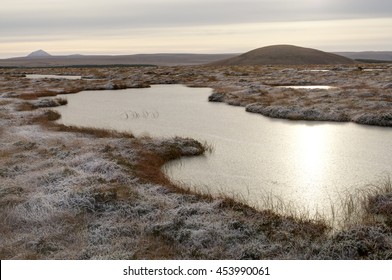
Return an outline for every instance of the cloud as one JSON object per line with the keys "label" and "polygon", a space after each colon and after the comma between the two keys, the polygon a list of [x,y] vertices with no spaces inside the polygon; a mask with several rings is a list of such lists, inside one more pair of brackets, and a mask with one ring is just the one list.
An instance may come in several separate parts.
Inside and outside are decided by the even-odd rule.
{"label": "cloud", "polygon": [[[0,52],[6,52],[6,48],[28,46],[45,45],[60,49],[59,42],[71,48],[70,42],[81,42],[95,44],[100,41],[101,45],[118,51],[126,49],[126,44],[133,46],[141,46],[145,43],[146,49],[152,50],[155,41],[156,48],[171,45],[164,40],[173,40],[182,46],[174,49],[184,49],[189,46],[189,51],[197,49],[237,50],[270,42],[278,41],[278,36],[281,42],[294,36],[293,42],[311,42],[310,36],[315,36],[328,45],[341,43],[330,41],[344,37],[346,30],[344,25],[339,28],[333,25],[340,20],[361,20],[358,24],[369,19],[392,18],[392,0],[374,0],[370,1],[356,0],[190,0],[113,0],[109,1],[89,0],[2,0],[2,6],[0,10]],[[380,30],[385,30],[388,26],[376,26],[372,24],[371,28],[350,26],[350,32],[356,33],[363,41],[377,33],[379,44],[391,47],[388,33],[381,34]],[[326,22],[318,32],[308,32],[316,22]],[[116,48],[116,44],[110,44],[109,40],[120,42],[122,47]],[[224,47],[221,42],[229,42],[235,46]],[[206,48],[208,43],[215,44],[215,47]],[[242,38],[231,43],[231,38]],[[339,24],[348,24],[348,21],[344,21]],[[254,25],[260,30],[255,32]],[[297,26],[293,31],[292,26]],[[318,36],[324,32],[324,36]]]}
{"label": "cloud", "polygon": [[84,36],[58,36],[54,38],[48,36],[36,37],[32,36],[19,41],[0,44],[0,51],[12,48],[24,55],[29,51],[42,48],[54,54],[74,53],[95,54],[122,54],[168,52],[195,52],[208,53],[231,52],[244,52],[261,46],[284,43],[317,48],[328,51],[355,50],[387,50],[391,48],[392,36],[392,19],[388,18],[381,19],[354,19],[344,20],[281,22],[229,24],[200,26],[159,27],[124,30],[115,34],[91,34]]}
{"label": "cloud", "polygon": [[0,26],[4,27],[0,33],[36,34],[45,31],[74,32],[80,29],[92,30],[104,27],[113,28],[133,27],[174,26],[185,26],[227,24],[258,22],[341,19],[359,17],[384,17],[392,15],[392,1],[382,0],[363,1],[359,0],[263,0],[186,0],[146,0],[134,1],[116,0],[106,1],[86,0],[82,1],[70,0],[65,1],[59,0],[38,0],[34,1],[18,0],[3,0],[2,7],[0,11]]}

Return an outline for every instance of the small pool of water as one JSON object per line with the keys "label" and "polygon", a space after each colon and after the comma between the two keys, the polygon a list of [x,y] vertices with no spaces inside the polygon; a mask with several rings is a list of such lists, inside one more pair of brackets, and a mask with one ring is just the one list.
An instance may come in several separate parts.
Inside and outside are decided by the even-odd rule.
{"label": "small pool of water", "polygon": [[157,85],[150,88],[100,91],[87,91],[72,95],[61,96],[68,100],[68,105],[57,108],[62,116],[60,122],[68,125],[107,128],[131,132],[138,136],[171,137],[175,136],[190,137],[213,145],[213,153],[202,156],[177,160],[166,164],[165,170],[172,180],[194,187],[199,190],[218,195],[222,193],[236,198],[254,206],[270,205],[271,200],[282,201],[287,205],[293,205],[297,209],[303,209],[311,215],[317,212],[330,213],[332,204],[336,209],[347,191],[351,192],[392,172],[392,129],[387,128],[363,126],[349,123],[308,122],[273,119],[246,112],[243,107],[235,107],[220,103],[206,102],[212,90],[207,88],[190,88],[179,85]]}
{"label": "small pool of water", "polygon": [[323,85],[286,85],[284,86],[278,86],[276,87],[283,88],[301,89],[322,89],[326,90],[336,88],[338,87]]}
{"label": "small pool of water", "polygon": [[31,79],[60,79],[77,80],[82,79],[82,77],[81,76],[63,75],[50,75],[32,74],[28,74],[27,73],[26,78]]}
{"label": "small pool of water", "polygon": [[385,71],[385,69],[373,68],[366,68],[362,70],[368,72],[381,71]]}
{"label": "small pool of water", "polygon": [[332,70],[322,69],[312,69],[308,70],[304,70],[304,72],[329,72]]}

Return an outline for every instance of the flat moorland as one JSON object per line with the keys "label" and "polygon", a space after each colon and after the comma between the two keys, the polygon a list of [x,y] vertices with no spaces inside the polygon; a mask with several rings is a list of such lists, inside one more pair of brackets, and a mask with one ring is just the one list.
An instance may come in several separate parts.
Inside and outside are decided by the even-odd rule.
{"label": "flat moorland", "polygon": [[[313,120],[351,121],[366,124],[391,126],[390,110],[392,93],[391,68],[387,65],[375,65],[380,70],[364,71],[356,67],[332,67],[325,69],[302,67],[216,67],[212,66],[79,68],[0,69],[0,259],[390,259],[392,255],[392,188],[389,180],[370,186],[367,191],[342,201],[340,210],[346,213],[347,221],[334,229],[327,220],[275,213],[269,209],[254,209],[232,199],[193,193],[172,183],[165,177],[160,168],[165,162],[183,156],[196,156],[205,152],[206,147],[194,140],[178,137],[166,140],[144,137],[136,138],[132,134],[93,128],[70,127],[54,123],[60,116],[50,108],[66,104],[66,100],[56,98],[56,94],[70,94],[85,90],[99,90],[144,87],[154,84],[180,83],[196,87],[210,86],[215,90],[210,99],[244,107],[249,111],[272,117]],[[79,80],[43,79],[26,79],[25,73],[79,75],[86,78]],[[307,90],[276,87],[283,85],[322,85],[336,86],[329,90]]]}

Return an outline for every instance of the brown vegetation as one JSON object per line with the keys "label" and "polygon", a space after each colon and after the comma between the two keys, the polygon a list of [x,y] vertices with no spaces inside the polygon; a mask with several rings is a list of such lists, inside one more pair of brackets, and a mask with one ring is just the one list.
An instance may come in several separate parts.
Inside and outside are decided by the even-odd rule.
{"label": "brown vegetation", "polygon": [[70,126],[59,124],[52,124],[50,127],[52,130],[65,132],[80,133],[86,134],[99,138],[134,138],[134,137],[131,133],[127,132],[120,132],[113,130],[96,128],[82,127],[74,126]]}
{"label": "brown vegetation", "polygon": [[43,97],[52,97],[58,95],[58,93],[56,92],[45,90],[41,91],[32,93],[25,93],[18,96],[18,98],[25,100],[34,100]]}
{"label": "brown vegetation", "polygon": [[19,111],[31,111],[36,109],[36,108],[32,103],[28,102],[22,102],[18,104],[16,108]]}

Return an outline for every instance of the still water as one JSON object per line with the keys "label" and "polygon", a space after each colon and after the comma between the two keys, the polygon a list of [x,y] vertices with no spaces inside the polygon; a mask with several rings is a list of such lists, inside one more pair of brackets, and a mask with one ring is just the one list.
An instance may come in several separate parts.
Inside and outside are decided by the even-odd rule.
{"label": "still water", "polygon": [[33,74],[28,74],[27,73],[26,78],[31,79],[60,79],[75,80],[79,80],[83,77],[79,76],[65,75],[51,75]]}
{"label": "still water", "polygon": [[330,206],[340,201],[346,190],[352,190],[373,182],[392,172],[392,129],[357,125],[350,123],[306,122],[273,119],[246,112],[243,107],[234,107],[219,103],[210,103],[206,101],[212,90],[207,88],[190,88],[179,85],[157,85],[144,89],[132,89],[112,91],[89,91],[65,96],[69,104],[58,109],[62,116],[61,122],[65,124],[113,129],[132,132],[136,135],[147,135],[157,137],[184,136],[207,142],[213,146],[213,152],[204,156],[183,159],[171,162],[165,166],[165,170],[172,179],[214,194],[232,195],[254,206],[262,206],[265,201],[277,197],[287,204],[293,204],[299,209],[305,209],[311,214],[318,212],[330,213]]}
{"label": "still water", "polygon": [[283,88],[300,89],[324,89],[326,90],[336,88],[336,87],[324,85],[289,85],[285,86],[278,86],[278,88]]}

